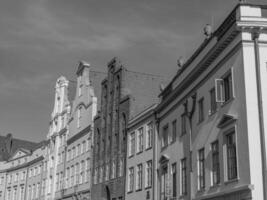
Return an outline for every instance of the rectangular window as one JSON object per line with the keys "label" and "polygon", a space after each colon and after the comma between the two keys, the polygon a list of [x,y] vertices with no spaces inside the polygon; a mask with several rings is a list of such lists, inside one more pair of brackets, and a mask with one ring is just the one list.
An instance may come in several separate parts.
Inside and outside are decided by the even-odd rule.
{"label": "rectangular window", "polygon": [[112,179],[116,177],[116,162],[114,161],[112,162],[112,166],[111,177]]}
{"label": "rectangular window", "polygon": [[130,139],[129,143],[130,141],[129,150],[129,156],[130,156],[134,155],[135,151],[135,132],[134,132],[130,134]]}
{"label": "rectangular window", "polygon": [[163,127],[162,136],[162,148],[166,147],[168,144],[168,124]]}
{"label": "rectangular window", "polygon": [[83,153],[86,152],[86,141],[83,141],[82,144],[82,148],[83,150],[82,151]]}
{"label": "rectangular window", "polygon": [[230,72],[228,75],[223,78],[224,90],[224,96],[225,102],[226,102],[232,98],[233,96],[232,80],[232,75]]}
{"label": "rectangular window", "polygon": [[172,163],[172,196],[175,197],[177,196],[177,171],[176,173],[177,169],[176,164],[175,162],[173,165]]}
{"label": "rectangular window", "polygon": [[230,72],[222,78],[220,79],[216,79],[215,81],[216,97],[216,101],[219,102],[226,102],[233,98],[233,86],[232,73]]}
{"label": "rectangular window", "polygon": [[175,119],[172,123],[172,132],[171,139],[171,143],[176,141],[176,136],[177,132],[176,134],[177,130],[177,123]]}
{"label": "rectangular window", "polygon": [[237,178],[237,166],[236,149],[235,133],[233,130],[232,132],[226,135],[226,139],[227,157],[227,168],[228,180],[232,180]]}
{"label": "rectangular window", "polygon": [[138,129],[137,138],[137,153],[144,151],[143,150],[143,127],[142,127]]}
{"label": "rectangular window", "polygon": [[204,98],[202,98],[198,101],[198,105],[199,117],[199,122],[202,122],[204,119]]}
{"label": "rectangular window", "polygon": [[215,88],[212,88],[210,91],[210,114],[212,114],[217,111],[217,106],[216,97]]}
{"label": "rectangular window", "polygon": [[219,184],[220,182],[220,170],[219,153],[219,148],[218,141],[216,141],[211,144],[212,156],[212,184],[215,185]]}
{"label": "rectangular window", "polygon": [[152,160],[148,161],[146,163],[146,169],[145,174],[146,172],[145,179],[145,187],[148,188],[146,187],[151,187],[152,185]]}
{"label": "rectangular window", "polygon": [[106,181],[110,180],[109,179],[109,163],[107,163],[106,166]]}
{"label": "rectangular window", "polygon": [[143,174],[142,169],[142,164],[138,164],[140,165],[137,165],[137,175],[136,186],[136,190],[141,190],[142,188],[142,172]]}
{"label": "rectangular window", "polygon": [[187,173],[186,162],[186,158],[185,158],[181,160],[181,195],[186,195],[187,193]]}
{"label": "rectangular window", "polygon": [[198,189],[201,190],[205,188],[205,161],[204,148],[203,148],[198,151]]}
{"label": "rectangular window", "polygon": [[146,143],[146,149],[151,148],[152,147],[153,133],[153,126],[152,122],[148,124],[147,125],[147,130],[146,134],[147,132]]}
{"label": "rectangular window", "polygon": [[128,174],[128,192],[132,192],[134,187],[134,169],[132,166],[130,169],[129,167]]}
{"label": "rectangular window", "polygon": [[181,135],[185,135],[186,133],[186,113],[185,113],[181,115]]}

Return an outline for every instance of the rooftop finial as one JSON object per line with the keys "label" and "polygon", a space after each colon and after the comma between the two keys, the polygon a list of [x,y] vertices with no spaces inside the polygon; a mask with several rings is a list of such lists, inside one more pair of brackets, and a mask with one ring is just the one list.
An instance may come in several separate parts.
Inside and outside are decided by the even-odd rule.
{"label": "rooftop finial", "polygon": [[180,71],[182,68],[184,64],[184,60],[183,56],[180,56],[178,60],[177,61],[178,70]]}
{"label": "rooftop finial", "polygon": [[204,28],[204,33],[207,38],[210,38],[212,34],[212,26],[210,24],[206,24],[206,26]]}

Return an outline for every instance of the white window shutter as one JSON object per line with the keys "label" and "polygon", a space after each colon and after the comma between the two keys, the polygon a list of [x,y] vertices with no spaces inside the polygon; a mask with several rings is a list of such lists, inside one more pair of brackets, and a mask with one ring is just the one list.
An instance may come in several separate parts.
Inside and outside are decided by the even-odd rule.
{"label": "white window shutter", "polygon": [[215,79],[215,88],[216,98],[216,102],[217,102],[221,103],[225,101],[224,99],[223,90],[223,79]]}

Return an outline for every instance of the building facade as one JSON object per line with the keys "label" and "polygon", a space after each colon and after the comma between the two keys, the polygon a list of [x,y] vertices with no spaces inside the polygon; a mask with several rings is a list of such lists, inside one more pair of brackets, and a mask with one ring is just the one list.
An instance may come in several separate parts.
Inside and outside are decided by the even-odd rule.
{"label": "building facade", "polygon": [[[65,169],[65,184],[62,199],[90,199],[91,195],[91,177],[92,153],[93,127],[93,118],[95,117],[97,110],[97,99],[95,95],[91,84],[89,75],[90,71],[90,65],[84,62],[80,62],[77,72],[77,81],[76,94],[74,99],[72,103],[72,109],[70,118],[68,124],[69,132],[67,141]],[[59,172],[56,176],[60,176]],[[58,182],[57,186],[60,188]]]}
{"label": "building facade", "polygon": [[94,200],[102,199],[121,200],[125,200],[125,183],[126,167],[125,167],[127,147],[127,139],[126,130],[128,119],[150,106],[152,102],[157,102],[156,93],[158,95],[159,85],[162,80],[161,77],[130,71],[125,68],[117,58],[113,58],[108,64],[108,71],[106,79],[103,80],[102,85],[102,89],[100,111],[94,121],[94,143],[93,162],[92,191],[93,189],[92,198]]}
{"label": "building facade", "polygon": [[44,156],[46,151],[45,143],[40,143],[35,145],[35,147],[27,145],[28,141],[17,140],[12,138],[11,141],[17,142],[16,140],[20,142],[19,148],[13,148],[17,150],[11,155],[7,161],[2,161],[0,165],[1,165],[0,179],[0,199],[13,200],[32,200],[40,198],[42,174]]}
{"label": "building facade", "polygon": [[200,47],[186,63],[178,70],[177,74],[161,94],[162,100],[156,110],[159,135],[157,155],[158,184],[156,189],[157,193],[156,199],[164,200],[169,199],[236,199],[266,199],[266,135],[264,131],[267,123],[265,114],[267,73],[266,75],[267,49],[266,43],[267,39],[266,29],[267,25],[267,7],[247,4],[238,4],[217,30],[212,33],[205,32],[208,37]]}
{"label": "building facade", "polygon": [[125,198],[126,200],[145,199],[150,200],[154,199],[154,184],[156,173],[154,164],[155,162],[155,148],[156,130],[156,122],[155,117],[154,110],[157,104],[153,105],[129,120],[127,127],[127,146],[126,171]]}

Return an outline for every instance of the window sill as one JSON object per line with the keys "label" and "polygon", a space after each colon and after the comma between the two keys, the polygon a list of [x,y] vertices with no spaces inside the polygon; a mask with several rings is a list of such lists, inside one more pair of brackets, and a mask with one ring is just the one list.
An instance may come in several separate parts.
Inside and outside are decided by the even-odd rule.
{"label": "window sill", "polygon": [[211,190],[215,189],[221,186],[221,183],[216,183],[218,184],[214,184],[211,186],[210,187]]}
{"label": "window sill", "polygon": [[205,188],[202,188],[197,190],[197,194],[201,194],[205,192]]}
{"label": "window sill", "polygon": [[133,154],[129,156],[127,157],[130,158],[134,157],[134,154]]}
{"label": "window sill", "polygon": [[136,192],[142,191],[142,188],[138,189],[134,191]]}
{"label": "window sill", "polygon": [[132,191],[128,191],[127,194],[129,194],[133,193],[133,189]]}
{"label": "window sill", "polygon": [[186,192],[185,194],[181,194],[179,197],[179,199],[183,199],[186,198],[187,194]]}
{"label": "window sill", "polygon": [[151,147],[153,146],[146,148],[145,151],[147,151],[153,148]]}
{"label": "window sill", "polygon": [[227,185],[228,184],[234,183],[239,181],[239,178],[233,178],[235,179],[228,180],[223,183]]}
{"label": "window sill", "polygon": [[146,185],[145,190],[150,189],[153,187],[151,186],[147,186]]}
{"label": "window sill", "polygon": [[138,155],[142,153],[144,151],[140,151],[135,154]]}
{"label": "window sill", "polygon": [[167,150],[168,145],[161,147],[161,152],[165,150],[166,148]]}
{"label": "window sill", "polygon": [[223,107],[228,104],[234,100],[234,97],[231,97],[231,98],[221,104],[221,107]]}

